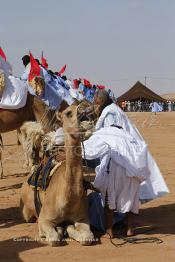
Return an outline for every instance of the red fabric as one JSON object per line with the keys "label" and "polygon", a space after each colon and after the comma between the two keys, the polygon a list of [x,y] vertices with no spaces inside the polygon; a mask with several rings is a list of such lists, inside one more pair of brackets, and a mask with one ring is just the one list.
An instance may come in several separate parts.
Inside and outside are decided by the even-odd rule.
{"label": "red fabric", "polygon": [[31,67],[30,72],[28,78],[29,82],[30,81],[36,76],[40,76],[41,69],[40,68],[40,67],[35,59],[31,53],[30,54],[30,59]]}
{"label": "red fabric", "polygon": [[46,59],[43,55],[43,53],[42,51],[41,62],[42,66],[47,69],[48,69],[48,64]]}
{"label": "red fabric", "polygon": [[77,79],[75,79],[73,80],[74,84],[74,88],[77,89],[78,89],[79,85],[79,83]]}
{"label": "red fabric", "polygon": [[92,86],[92,85],[89,80],[84,79],[84,86],[91,88]]}
{"label": "red fabric", "polygon": [[6,59],[7,61],[6,56],[1,47],[0,48],[0,55],[6,62]]}
{"label": "red fabric", "polygon": [[60,76],[65,72],[67,65],[65,64],[58,73],[59,77]]}
{"label": "red fabric", "polygon": [[105,89],[105,86],[101,85],[100,85],[95,86],[99,89]]}

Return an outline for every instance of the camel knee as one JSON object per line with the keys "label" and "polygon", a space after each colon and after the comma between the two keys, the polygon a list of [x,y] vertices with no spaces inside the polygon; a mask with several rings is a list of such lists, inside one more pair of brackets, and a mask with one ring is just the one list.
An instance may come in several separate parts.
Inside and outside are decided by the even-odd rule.
{"label": "camel knee", "polygon": [[40,218],[39,217],[38,222],[40,238],[42,235],[42,237],[44,236],[48,242],[52,247],[61,245],[61,243],[63,236],[63,229],[62,232],[60,228],[57,228],[57,232],[56,230],[53,224],[53,223],[50,222]]}

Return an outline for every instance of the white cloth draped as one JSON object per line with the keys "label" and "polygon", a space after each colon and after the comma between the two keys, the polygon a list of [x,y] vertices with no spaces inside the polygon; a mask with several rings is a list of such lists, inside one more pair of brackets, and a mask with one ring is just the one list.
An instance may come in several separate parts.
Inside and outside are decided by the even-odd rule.
{"label": "white cloth draped", "polygon": [[[129,120],[126,114],[115,104],[112,104],[104,109],[96,125],[97,130],[88,140],[84,142],[86,158],[88,159],[92,159],[100,157],[101,161],[100,165],[96,169],[96,176],[94,184],[102,193],[104,199],[107,191],[109,196],[109,205],[111,209],[116,209],[120,212],[127,212],[131,211],[137,214],[138,210],[138,200],[147,201],[163,195],[169,192],[169,191],[165,182],[155,161],[151,155],[142,137],[137,129]],[[115,127],[108,127],[112,125],[123,127],[119,129]],[[108,166],[110,160],[109,172],[107,172]],[[121,189],[120,192],[117,190]]]}
{"label": "white cloth draped", "polygon": [[27,90],[27,85],[22,81],[20,79],[13,76],[9,76],[6,80],[5,89],[3,93],[2,97],[0,101],[0,108],[7,109],[11,109],[11,110],[15,109],[19,109],[25,106],[26,105],[28,89]]}
{"label": "white cloth draped", "polygon": [[11,75],[12,73],[12,69],[9,63],[1,59],[0,60],[0,69],[4,72],[5,76],[5,87],[3,92],[2,97],[0,100],[0,108],[5,109],[9,109],[13,110],[14,109],[18,109],[24,107],[26,103],[27,98],[27,94],[28,90],[27,89],[27,85],[21,80]]}
{"label": "white cloth draped", "polygon": [[84,142],[86,159],[101,158],[101,163],[96,169],[96,177],[94,182],[94,186],[101,191],[103,199],[105,202],[106,191],[108,195],[108,202],[110,209],[115,209],[119,212],[124,213],[131,211],[134,213],[138,213],[139,201],[139,187],[140,183],[146,179],[150,173],[148,168],[147,157],[148,152],[146,144],[142,141],[137,141],[123,130],[115,127],[104,127],[95,132],[88,140]]}

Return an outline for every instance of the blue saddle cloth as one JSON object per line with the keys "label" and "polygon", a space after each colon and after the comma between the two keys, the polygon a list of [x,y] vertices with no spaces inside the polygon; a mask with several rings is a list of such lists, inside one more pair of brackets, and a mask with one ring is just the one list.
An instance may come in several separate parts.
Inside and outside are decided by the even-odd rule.
{"label": "blue saddle cloth", "polygon": [[32,174],[29,178],[28,180],[28,184],[34,187],[39,188],[44,191],[46,190],[49,184],[51,177],[49,176],[50,172],[51,171],[53,167],[52,162],[52,157],[50,157],[47,162],[44,166],[41,164],[35,168],[34,172]]}

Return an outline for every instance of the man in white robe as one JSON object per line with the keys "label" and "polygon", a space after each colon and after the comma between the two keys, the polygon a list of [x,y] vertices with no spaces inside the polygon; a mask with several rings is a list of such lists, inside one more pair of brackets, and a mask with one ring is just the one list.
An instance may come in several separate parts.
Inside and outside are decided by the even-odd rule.
{"label": "man in white robe", "polygon": [[136,128],[129,120],[125,113],[115,104],[110,102],[106,91],[99,91],[95,97],[95,103],[100,105],[103,109],[99,119],[96,125],[96,131],[90,139],[84,142],[86,159],[100,158],[101,162],[99,166],[96,167],[96,177],[94,183],[94,187],[98,189],[102,194],[103,202],[107,197],[106,220],[106,225],[108,233],[112,235],[112,222],[113,210],[117,210],[118,212],[128,214],[128,222],[127,235],[129,236],[134,234],[132,227],[132,214],[138,214],[139,210],[139,201],[144,200],[142,201],[153,199],[168,192],[168,189],[154,160],[148,150],[146,144]]}
{"label": "man in white robe", "polygon": [[31,68],[30,59],[29,55],[26,55],[22,57],[22,59],[25,69],[21,77],[20,78],[21,80],[26,81],[28,80],[28,78],[30,71]]}
{"label": "man in white robe", "polygon": [[151,107],[152,114],[153,113],[156,115],[157,112],[162,112],[162,108],[160,104],[157,103],[159,102],[152,102]]}

